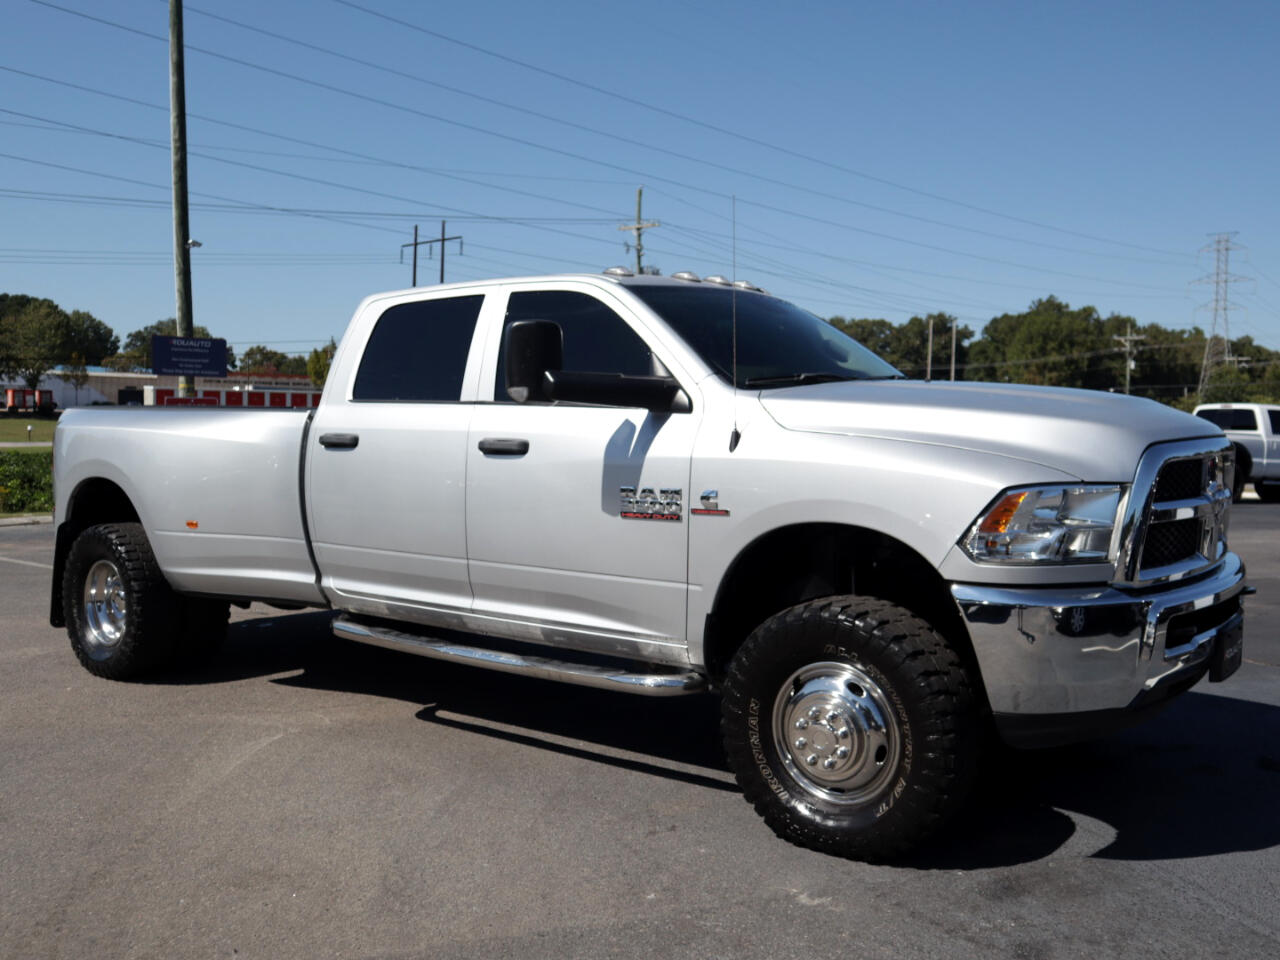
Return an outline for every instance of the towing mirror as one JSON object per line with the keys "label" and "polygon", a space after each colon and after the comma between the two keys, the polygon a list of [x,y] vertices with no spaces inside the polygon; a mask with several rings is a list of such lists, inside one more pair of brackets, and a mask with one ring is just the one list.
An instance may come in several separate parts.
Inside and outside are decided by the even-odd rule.
{"label": "towing mirror", "polygon": [[550,320],[520,320],[510,324],[505,331],[505,387],[509,397],[519,403],[534,401],[559,401],[641,408],[660,413],[687,412],[692,408],[688,398],[672,376],[634,376],[615,373],[563,371],[563,335],[560,325]]}
{"label": "towing mirror", "polygon": [[546,320],[520,320],[510,324],[505,333],[505,388],[510,399],[519,403],[535,400],[550,400],[544,376],[548,371],[559,371],[563,363],[563,335],[559,324]]}

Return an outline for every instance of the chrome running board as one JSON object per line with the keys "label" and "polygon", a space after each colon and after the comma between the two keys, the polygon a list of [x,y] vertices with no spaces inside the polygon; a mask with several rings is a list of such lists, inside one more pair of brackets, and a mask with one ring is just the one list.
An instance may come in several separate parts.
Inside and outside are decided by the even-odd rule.
{"label": "chrome running board", "polygon": [[385,626],[358,622],[343,616],[333,622],[333,633],[341,638],[436,659],[450,661],[509,673],[649,696],[675,696],[700,692],[705,688],[705,678],[695,670],[665,671],[646,664],[637,664],[635,669],[587,664],[469,646],[425,635],[405,632]]}

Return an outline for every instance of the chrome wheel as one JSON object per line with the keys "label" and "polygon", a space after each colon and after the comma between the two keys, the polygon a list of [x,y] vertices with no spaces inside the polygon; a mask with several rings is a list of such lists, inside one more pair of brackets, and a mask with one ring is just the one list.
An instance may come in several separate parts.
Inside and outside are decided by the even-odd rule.
{"label": "chrome wheel", "polygon": [[127,627],[127,598],[123,579],[116,565],[109,560],[98,560],[90,568],[84,580],[83,606],[84,614],[84,641],[87,654],[96,661],[109,658],[119,645]]}
{"label": "chrome wheel", "polygon": [[797,670],[782,686],[775,701],[772,716],[774,737],[783,764],[798,785],[822,800],[850,806],[859,806],[878,794],[895,773],[902,754],[903,737],[889,699],[882,687],[862,670],[845,662],[816,662]]}

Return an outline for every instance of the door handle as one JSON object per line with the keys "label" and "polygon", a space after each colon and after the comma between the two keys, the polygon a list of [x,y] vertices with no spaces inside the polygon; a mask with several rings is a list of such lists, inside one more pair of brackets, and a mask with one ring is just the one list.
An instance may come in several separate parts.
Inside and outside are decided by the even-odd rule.
{"label": "door handle", "polygon": [[523,456],[529,451],[529,441],[522,439],[494,438],[485,438],[478,442],[478,449],[484,454],[500,456]]}
{"label": "door handle", "polygon": [[357,434],[328,433],[320,435],[319,440],[320,444],[326,448],[352,449],[358,446],[359,438]]}

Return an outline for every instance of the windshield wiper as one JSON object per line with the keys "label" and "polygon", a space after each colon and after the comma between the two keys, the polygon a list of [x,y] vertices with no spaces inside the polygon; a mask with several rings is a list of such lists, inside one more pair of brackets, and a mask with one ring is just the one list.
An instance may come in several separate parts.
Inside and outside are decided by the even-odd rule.
{"label": "windshield wiper", "polygon": [[794,385],[827,382],[833,382],[864,379],[860,377],[826,372],[802,372],[793,374],[774,376],[749,378],[744,381],[744,385],[748,387],[779,385]]}

